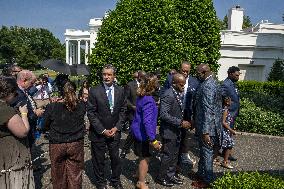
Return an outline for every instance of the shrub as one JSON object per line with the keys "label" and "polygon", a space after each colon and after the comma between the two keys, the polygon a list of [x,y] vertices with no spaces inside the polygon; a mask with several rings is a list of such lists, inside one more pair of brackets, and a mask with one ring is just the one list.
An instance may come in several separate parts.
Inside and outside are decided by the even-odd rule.
{"label": "shrub", "polygon": [[243,92],[244,93],[265,93],[269,94],[273,96],[280,96],[284,97],[284,82],[275,82],[277,81],[272,82],[268,82],[250,81],[241,81],[236,84],[238,84],[238,88],[240,92],[241,96]]}
{"label": "shrub", "polygon": [[160,70],[162,76],[165,77],[167,72],[171,69],[179,67],[182,60],[187,60],[191,62],[194,68],[197,64],[204,63],[209,63],[213,71],[217,72],[219,65],[217,62],[220,56],[220,40],[219,27],[217,23],[217,19],[212,0],[192,0],[190,1],[178,0],[119,0],[114,11],[109,12],[109,16],[103,20],[103,23],[99,31],[97,41],[90,57],[90,66],[93,72],[91,78],[94,81],[99,80],[97,71],[102,69],[103,65],[107,63],[113,64],[118,70],[118,80],[121,84],[125,84],[129,79],[134,71],[140,70],[151,71]]}
{"label": "shrub", "polygon": [[247,81],[238,82],[238,87],[240,92],[241,98],[241,104],[240,113],[236,121],[236,128],[241,131],[258,133],[283,136],[284,134],[284,82],[267,82]]}
{"label": "shrub", "polygon": [[259,133],[270,135],[273,135],[284,136],[284,118],[283,114],[282,114],[268,110],[267,109],[256,106],[252,101],[247,98],[242,98],[241,100],[241,104],[240,113],[236,121],[236,129],[240,131],[248,132]]}
{"label": "shrub", "polygon": [[272,176],[266,173],[250,172],[252,173],[243,172],[245,173],[239,173],[236,175],[230,174],[232,173],[227,173],[222,177],[216,180],[213,184],[213,188],[216,189],[225,189],[223,188],[230,189],[283,189],[284,187],[284,182],[282,177],[282,179],[278,177]]}

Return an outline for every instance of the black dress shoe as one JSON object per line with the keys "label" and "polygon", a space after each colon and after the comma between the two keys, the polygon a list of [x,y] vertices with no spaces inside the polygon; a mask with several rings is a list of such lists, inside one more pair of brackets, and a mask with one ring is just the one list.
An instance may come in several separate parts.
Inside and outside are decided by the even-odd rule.
{"label": "black dress shoe", "polygon": [[178,185],[182,185],[183,183],[183,181],[179,179],[178,179],[174,176],[170,179],[170,183],[171,182],[174,184]]}
{"label": "black dress shoe", "polygon": [[176,174],[176,175],[173,176],[174,179],[179,181],[183,181],[183,180],[180,176]]}
{"label": "black dress shoe", "polygon": [[237,161],[237,158],[234,157],[230,155],[228,158],[230,161]]}
{"label": "black dress shoe", "polygon": [[160,180],[162,179],[157,179],[156,182],[161,185],[168,187],[170,187],[174,186],[174,183],[165,179]]}
{"label": "black dress shoe", "polygon": [[107,189],[107,186],[97,186],[97,189]]}
{"label": "black dress shoe", "polygon": [[110,185],[115,189],[124,189],[122,185],[123,184],[112,185],[114,184]]}
{"label": "black dress shoe", "polygon": [[126,159],[127,152],[124,150],[122,150],[120,154],[120,158],[124,159],[125,157]]}

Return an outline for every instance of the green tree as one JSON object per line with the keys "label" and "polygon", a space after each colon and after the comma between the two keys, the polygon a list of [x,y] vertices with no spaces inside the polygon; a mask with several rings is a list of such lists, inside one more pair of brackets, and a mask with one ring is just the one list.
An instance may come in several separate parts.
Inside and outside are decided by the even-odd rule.
{"label": "green tree", "polygon": [[268,81],[283,81],[284,83],[284,61],[280,59],[276,59],[272,67],[268,77]]}
{"label": "green tree", "polygon": [[227,30],[228,28],[228,18],[226,14],[224,18],[223,19],[223,20],[218,19],[220,20],[218,20],[220,27],[221,30]]}
{"label": "green tree", "polygon": [[242,29],[246,29],[247,28],[252,27],[252,24],[249,16],[244,16],[243,18],[243,22]]}
{"label": "green tree", "polygon": [[4,26],[0,30],[0,63],[11,63],[15,61],[21,66],[28,69],[34,69],[42,61],[46,59],[53,58],[64,60],[65,54],[64,46],[60,42],[57,38],[55,38],[51,32],[45,29],[41,28],[27,28],[15,26],[9,28]]}
{"label": "green tree", "polygon": [[220,48],[220,31],[212,0],[206,0],[202,1],[196,0],[187,1],[181,0],[119,0],[114,11],[109,12],[109,16],[104,19],[102,26],[99,31],[97,41],[90,57],[91,66],[93,73],[91,79],[97,81],[97,71],[101,69],[104,64],[110,63],[118,68],[118,80],[123,84],[127,82],[134,71],[141,69],[147,71],[154,71],[158,68],[164,77],[170,69],[179,67],[182,60],[187,60],[191,62],[193,66],[193,71],[195,66],[201,63],[208,63],[215,73],[219,67],[217,62],[220,56],[219,50]]}

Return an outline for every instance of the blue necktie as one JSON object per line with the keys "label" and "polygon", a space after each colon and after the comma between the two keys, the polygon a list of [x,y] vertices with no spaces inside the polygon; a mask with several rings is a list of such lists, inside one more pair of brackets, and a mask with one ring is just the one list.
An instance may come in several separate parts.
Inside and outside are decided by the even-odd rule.
{"label": "blue necktie", "polygon": [[107,97],[107,99],[108,97],[109,105],[112,112],[112,108],[113,104],[112,99],[111,88],[108,89]]}

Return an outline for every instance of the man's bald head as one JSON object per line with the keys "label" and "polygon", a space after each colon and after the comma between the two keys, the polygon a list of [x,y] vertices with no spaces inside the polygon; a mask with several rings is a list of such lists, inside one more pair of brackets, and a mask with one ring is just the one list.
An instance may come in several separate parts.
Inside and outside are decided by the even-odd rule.
{"label": "man's bald head", "polygon": [[212,74],[211,70],[208,64],[201,64],[197,66],[197,73],[200,80],[205,80],[208,76]]}
{"label": "man's bald head", "polygon": [[184,76],[182,74],[176,73],[178,74],[174,74],[172,84],[175,89],[179,92],[183,92],[184,90],[184,85],[186,84],[186,80]]}

